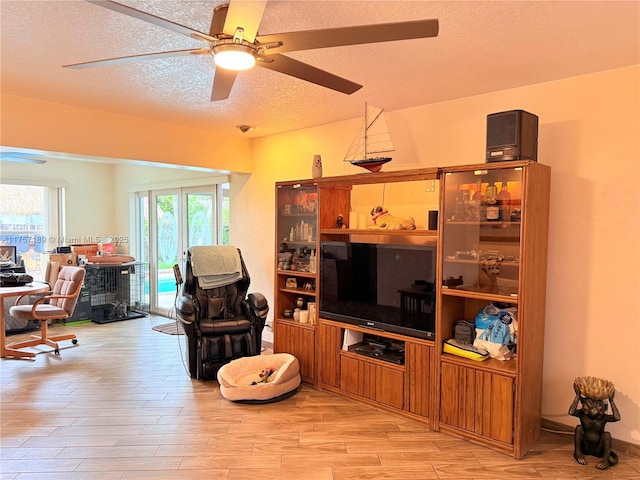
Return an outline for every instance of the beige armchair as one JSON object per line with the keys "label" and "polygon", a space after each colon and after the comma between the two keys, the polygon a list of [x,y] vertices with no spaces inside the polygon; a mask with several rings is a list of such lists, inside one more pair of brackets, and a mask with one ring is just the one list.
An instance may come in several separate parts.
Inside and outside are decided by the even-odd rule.
{"label": "beige armchair", "polygon": [[54,320],[65,319],[72,316],[82,287],[85,275],[85,269],[80,267],[66,266],[60,269],[52,289],[32,304],[21,305],[20,301],[24,296],[18,297],[16,305],[10,308],[10,315],[19,320],[36,320],[40,322],[41,328],[40,336],[32,335],[29,340],[11,343],[8,347],[16,349],[44,344],[54,348],[54,353],[59,356],[59,347],[57,342],[65,340],[71,340],[73,344],[77,344],[77,336],[72,333],[48,337],[48,322]]}

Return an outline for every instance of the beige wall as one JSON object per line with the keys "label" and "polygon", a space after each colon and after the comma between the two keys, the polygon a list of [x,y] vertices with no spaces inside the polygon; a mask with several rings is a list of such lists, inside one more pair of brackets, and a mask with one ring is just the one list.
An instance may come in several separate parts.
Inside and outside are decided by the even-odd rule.
{"label": "beige wall", "polygon": [[[387,119],[397,152],[385,170],[484,162],[486,114],[513,109],[524,109],[540,116],[539,161],[552,167],[547,310],[544,364],[543,417],[573,426],[577,419],[565,415],[574,395],[572,385],[574,377],[584,375],[601,376],[614,382],[622,420],[606,427],[617,438],[640,445],[640,323],[638,301],[640,297],[640,65],[601,73],[388,113]],[[309,178],[313,154],[322,154],[324,176],[358,172],[341,160],[358,125],[356,120],[328,126],[259,139],[254,142],[256,169],[236,202],[246,208],[260,204],[260,215],[253,215],[250,224],[243,223],[231,229],[245,236],[257,230],[268,239],[274,236],[273,183],[277,180]],[[248,262],[272,276],[274,245],[260,244]],[[265,291],[271,292],[272,279],[264,276],[265,281]]]}
{"label": "beige wall", "polygon": [[250,140],[236,136],[220,135],[215,132],[137,118],[21,97],[1,95],[1,131],[0,142],[3,146],[28,148],[90,156],[94,156],[211,168],[240,172],[251,172],[253,167]]}
{"label": "beige wall", "polygon": [[[622,421],[606,426],[616,438],[640,445],[640,378],[637,371],[640,360],[640,323],[638,301],[640,290],[640,188],[640,141],[640,65],[580,77],[388,113],[387,119],[397,151],[385,170],[478,163],[484,160],[486,114],[520,108],[540,116],[539,161],[552,167],[546,336],[544,360],[543,417],[573,426],[577,420],[565,415],[573,397],[572,378],[583,375],[602,376],[615,382]],[[223,147],[203,132],[162,124],[163,135],[157,136],[157,123],[80,110],[83,135],[74,135],[79,125],[74,119],[75,108],[11,97],[9,108],[3,96],[1,144],[109,156],[255,172],[251,175],[232,175],[231,241],[242,249],[252,276],[252,290],[265,293],[273,301],[275,181],[310,178],[312,155],[322,154],[324,176],[355,173],[359,170],[341,160],[359,124],[356,120],[254,140],[251,145],[231,139]],[[155,139],[169,135],[175,145],[162,149]],[[69,220],[86,214],[85,205],[82,211],[68,211]],[[127,119],[127,129],[108,121],[111,117],[120,122]],[[117,185],[123,183],[120,172],[110,174]],[[202,153],[212,150],[214,142],[218,153],[210,158]],[[54,131],[55,135],[32,135],[49,129]],[[118,197],[124,187],[115,185],[113,189]],[[95,189],[88,189],[84,196],[95,197]],[[108,226],[118,225],[118,212]],[[73,184],[86,182],[86,178],[73,179]],[[37,124],[29,123],[34,115],[39,116]],[[59,112],[66,122],[57,122]],[[108,141],[99,138],[108,131]],[[22,112],[22,106],[36,110]]]}

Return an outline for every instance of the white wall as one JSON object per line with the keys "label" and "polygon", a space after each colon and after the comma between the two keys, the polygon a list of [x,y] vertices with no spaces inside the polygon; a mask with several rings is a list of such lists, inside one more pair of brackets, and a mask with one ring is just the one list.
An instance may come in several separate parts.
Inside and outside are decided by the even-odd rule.
{"label": "white wall", "polygon": [[[486,114],[521,108],[540,117],[539,160],[552,168],[546,323],[542,414],[546,418],[572,426],[578,421],[566,414],[574,395],[572,384],[575,377],[585,375],[604,377],[614,382],[622,421],[606,426],[616,438],[640,445],[640,322],[638,302],[640,295],[640,87],[640,65],[601,73],[388,113],[387,120],[397,150],[393,161],[384,170],[477,163],[484,162]],[[358,171],[341,162],[358,124],[356,120],[254,140],[255,171],[235,200],[241,212],[252,212],[250,222],[238,221],[231,227],[251,248],[248,261],[253,270],[268,272],[253,285],[267,292],[273,292],[274,243],[245,241],[251,232],[259,232],[261,238],[274,238],[274,181],[309,177],[313,154],[322,154],[325,177]]]}

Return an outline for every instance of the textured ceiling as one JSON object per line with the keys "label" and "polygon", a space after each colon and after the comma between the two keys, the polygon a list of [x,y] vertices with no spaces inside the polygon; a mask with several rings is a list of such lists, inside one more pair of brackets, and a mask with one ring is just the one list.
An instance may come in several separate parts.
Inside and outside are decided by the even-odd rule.
{"label": "textured ceiling", "polygon": [[[62,65],[106,58],[179,49],[200,48],[202,43],[162,28],[79,0],[52,1],[0,0],[1,93],[35,98],[203,128],[213,128],[226,134],[256,137],[359,117],[366,101],[389,111],[522,86],[640,63],[640,3],[635,1],[366,1],[268,1],[258,34],[435,18],[439,19],[440,34],[432,38],[294,52],[285,54],[365,86],[350,96],[260,67],[239,74],[228,101],[210,102],[214,65],[209,55],[151,60],[79,70],[63,69]],[[213,10],[220,1],[152,1],[120,0],[136,8],[207,33]],[[239,124],[256,125],[256,130],[242,135],[235,126]]]}

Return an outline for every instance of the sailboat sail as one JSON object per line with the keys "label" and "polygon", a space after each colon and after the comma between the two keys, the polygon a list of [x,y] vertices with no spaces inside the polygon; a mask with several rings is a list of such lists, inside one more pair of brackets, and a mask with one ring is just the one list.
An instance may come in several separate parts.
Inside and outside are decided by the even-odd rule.
{"label": "sailboat sail", "polygon": [[395,150],[394,149],[384,116],[383,110],[370,105],[365,105],[365,116],[359,132],[350,146],[345,157],[345,161],[348,161],[354,165],[361,166],[371,171],[378,171],[383,164],[391,160],[387,154]]}

